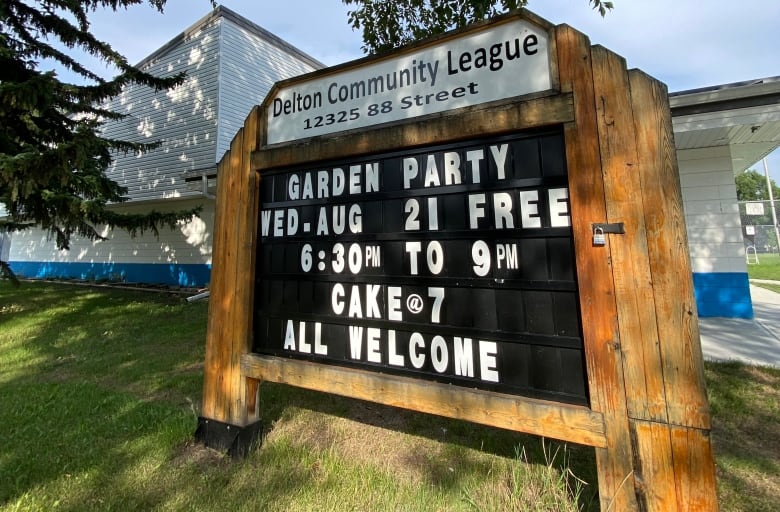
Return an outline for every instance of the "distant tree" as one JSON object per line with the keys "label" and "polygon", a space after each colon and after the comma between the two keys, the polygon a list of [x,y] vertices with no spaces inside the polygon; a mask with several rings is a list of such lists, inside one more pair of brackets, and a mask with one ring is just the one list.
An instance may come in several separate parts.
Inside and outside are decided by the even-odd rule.
{"label": "distant tree", "polygon": [[[737,191],[737,197],[739,201],[769,201],[767,182],[765,175],[752,169],[739,174],[735,179]],[[771,209],[774,205],[764,204],[763,214],[757,215],[748,215],[745,208],[741,208],[742,213],[742,221],[744,225],[759,226],[773,226],[774,221]],[[777,238],[773,229],[762,231],[762,236],[766,238],[766,244],[770,247],[777,248]],[[780,188],[774,181],[770,179],[773,195],[776,200],[780,199]],[[755,243],[754,239],[751,243]]]}
{"label": "distant tree", "polygon": [[[528,0],[416,0],[394,1],[359,0],[342,0],[345,5],[354,6],[353,10],[348,11],[349,21],[353,28],[362,31],[363,49],[366,53],[383,53],[408,43],[435,35],[504,13],[525,6]],[[600,0],[588,0],[589,4],[603,16],[613,7],[613,2]]]}
{"label": "distant tree", "polygon": [[[132,235],[149,231],[157,234],[159,227],[174,228],[179,221],[191,219],[198,209],[167,213],[153,211],[143,214],[122,214],[111,209],[109,204],[125,202],[127,190],[108,178],[105,173],[115,152],[145,152],[156,145],[104,138],[100,129],[105,121],[124,117],[101,106],[106,100],[119,94],[125,85],[138,84],[161,90],[182,83],[184,76],[155,77],[129,64],[126,58],[90,32],[89,14],[99,8],[119,9],[146,2],[142,0],[1,0],[0,5],[0,233],[25,229],[37,226],[49,233],[59,249],[68,249],[72,236],[77,235],[92,240],[103,239],[97,230],[101,225],[126,230]],[[106,80],[71,55],[77,51],[86,52],[118,71],[114,79]],[[82,84],[65,83],[52,71],[41,71],[41,62],[55,63],[79,77]],[[13,277],[7,262],[0,260],[0,276]],[[151,6],[161,12],[167,0],[147,0]]]}
{"label": "distant tree", "polygon": [[[750,201],[769,200],[766,177],[762,174],[752,169],[738,174],[735,179],[737,191],[737,197],[739,201]],[[780,188],[774,181],[770,179],[772,186],[773,197],[780,200]]]}

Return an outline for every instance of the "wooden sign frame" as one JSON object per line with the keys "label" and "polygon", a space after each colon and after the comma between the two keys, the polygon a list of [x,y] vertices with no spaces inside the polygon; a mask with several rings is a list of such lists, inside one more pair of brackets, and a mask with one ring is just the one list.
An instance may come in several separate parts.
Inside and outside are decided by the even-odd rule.
{"label": "wooden sign frame", "polygon": [[[520,17],[549,30],[553,59],[554,92],[480,105],[369,129],[265,147],[266,106],[253,109],[219,166],[202,412],[196,437],[212,446],[241,451],[256,432],[260,412],[257,406],[258,389],[262,381],[277,382],[596,447],[601,510],[717,510],[715,471],[710,439],[710,421],[680,188],[666,86],[637,70],[628,71],[623,58],[601,47],[591,46],[586,36],[565,25],[553,26],[524,9],[448,37]],[[564,127],[570,204],[590,405],[586,407],[429,382],[407,377],[251,353],[259,188],[264,170],[449,141],[489,136],[554,125]],[[593,223],[624,223],[625,235],[606,234],[605,246],[593,245]]]}

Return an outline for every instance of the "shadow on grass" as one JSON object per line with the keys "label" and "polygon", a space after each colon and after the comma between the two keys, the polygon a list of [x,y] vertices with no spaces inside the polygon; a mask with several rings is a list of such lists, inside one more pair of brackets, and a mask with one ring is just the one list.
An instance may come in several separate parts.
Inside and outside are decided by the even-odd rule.
{"label": "shadow on grass", "polygon": [[[456,491],[468,488],[470,476],[497,473],[493,460],[479,455],[486,454],[502,458],[509,462],[518,460],[520,450],[527,465],[538,472],[550,467],[564,473],[568,469],[579,479],[587,483],[579,496],[581,510],[599,510],[597,475],[594,450],[589,447],[564,443],[539,437],[369,402],[272,383],[262,383],[260,391],[260,408],[266,436],[273,435],[273,427],[282,423],[295,423],[291,416],[305,413],[307,421],[311,421],[311,412],[319,413],[323,419],[318,440],[306,439],[304,443],[326,451],[339,442],[329,431],[328,423],[332,417],[354,422],[369,430],[362,437],[354,432],[343,434],[344,426],[332,430],[341,431],[341,448],[349,455],[360,459],[359,450],[374,450],[366,458],[373,461],[392,458],[397,452],[391,444],[405,435],[404,442],[409,444],[406,453],[397,464],[383,460],[390,469],[400,475],[411,473],[422,475],[421,484],[440,487]],[[357,447],[344,447],[344,438],[353,437],[346,442],[358,443]]]}
{"label": "shadow on grass", "polygon": [[0,504],[20,500],[33,508],[47,509],[55,503],[67,510],[70,493],[57,497],[53,489],[74,487],[94,490],[81,496],[84,502],[72,506],[80,510],[123,481],[117,476],[151,454],[144,451],[189,435],[200,390],[205,307],[186,308],[179,299],[167,296],[40,283],[25,283],[15,290],[7,283],[0,283],[0,401],[0,430],[3,434],[3,449],[0,458]]}
{"label": "shadow on grass", "polygon": [[706,373],[708,390],[713,416],[712,439],[717,462],[720,502],[723,510],[736,511],[775,511],[780,500],[780,423],[780,369],[756,367],[734,362],[724,363],[706,363]]}
{"label": "shadow on grass", "polygon": [[[0,485],[0,503],[21,498],[30,505],[46,506],[48,499],[38,502],[34,489],[53,483],[54,489],[66,488],[77,480],[88,487],[116,492],[128,476],[122,473],[150,456],[147,450],[156,446],[169,444],[188,432],[192,417],[167,406],[141,402],[126,395],[110,392],[88,383],[38,382],[24,379],[0,386],[0,401],[3,405],[0,415],[0,423],[11,434],[5,438],[0,473],[7,476]],[[89,503],[67,503],[68,492],[60,505],[66,508],[78,509]],[[98,500],[102,493],[89,493],[88,501]]]}
{"label": "shadow on grass", "polygon": [[[511,462],[522,444],[531,466],[548,466],[540,438],[339,397],[269,383],[261,387],[263,419],[269,427],[268,442],[241,461],[231,462],[192,444],[201,391],[207,305],[184,305],[180,299],[154,294],[74,287],[57,284],[29,283],[17,290],[0,283],[0,432],[4,438],[0,459],[0,508],[82,510],[86,508],[132,510],[303,509],[308,498],[321,509],[338,510],[348,505],[327,500],[343,497],[344,487],[355,494],[352,509],[366,502],[381,508],[394,506],[396,498],[405,503],[430,498],[417,509],[449,508],[441,505],[492,479],[497,463],[483,454],[496,455]],[[597,509],[595,466],[592,448],[570,447],[568,465],[576,475],[590,483],[582,499],[584,504]],[[406,495],[407,477],[443,491],[432,498]],[[386,497],[364,502],[373,487],[381,487]],[[469,508],[463,502],[451,508]],[[393,457],[390,467],[380,465]],[[334,454],[334,445],[344,452]],[[562,465],[560,457],[552,465]]]}

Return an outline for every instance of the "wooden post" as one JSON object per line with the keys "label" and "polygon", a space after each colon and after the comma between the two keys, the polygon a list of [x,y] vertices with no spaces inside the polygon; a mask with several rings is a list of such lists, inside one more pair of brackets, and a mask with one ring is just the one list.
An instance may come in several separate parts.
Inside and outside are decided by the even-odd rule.
{"label": "wooden post", "polygon": [[[603,511],[717,511],[714,461],[709,437],[710,423],[684,219],[666,87],[641,72],[627,70],[624,59],[604,48],[591,46],[586,36],[567,26],[553,27],[523,11],[495,22],[500,24],[520,15],[542,26],[551,36],[553,88],[522,99],[509,98],[436,115],[264,147],[265,125],[262,107],[254,109],[220,164],[202,413],[197,436],[207,444],[239,453],[245,451],[258,431],[256,397],[260,381],[267,380],[589,445],[596,449],[601,506]],[[583,346],[590,403],[577,406],[479,389],[472,389],[379,372],[251,352],[260,171],[274,171],[414,147],[511,134],[552,125],[563,128],[568,184],[569,208],[574,244]],[[624,226],[624,234],[607,234],[604,245],[593,243],[594,223]]]}
{"label": "wooden post", "polygon": [[[709,437],[709,417],[678,176],[666,90],[663,85],[639,72],[628,72],[622,58],[601,47],[588,47],[585,37],[566,27],[558,27],[558,46],[562,88],[570,87],[575,96],[576,121],[567,126],[567,149],[582,311],[593,410],[604,412],[608,449],[596,449],[602,510],[716,510],[715,472]],[[591,222],[599,222],[603,214],[607,223],[623,223],[626,235],[609,235],[606,248],[590,247]],[[614,339],[613,350],[605,349],[604,339]]]}
{"label": "wooden post", "polygon": [[565,124],[566,149],[569,174],[569,191],[577,264],[577,277],[580,289],[580,303],[592,409],[604,414],[607,448],[596,448],[602,510],[637,510],[634,492],[633,456],[627,419],[620,339],[617,330],[617,312],[608,247],[592,247],[593,222],[606,222],[606,207],[603,181],[600,174],[601,162],[590,50],[590,44],[584,35],[567,26],[561,26],[556,28],[556,40],[562,92],[574,92],[575,100],[575,122]]}
{"label": "wooden post", "polygon": [[648,379],[656,380],[659,397],[663,391],[666,423],[651,416],[637,417],[633,422],[637,444],[641,447],[653,446],[649,453],[642,455],[644,487],[648,510],[675,510],[672,506],[666,506],[666,496],[675,496],[677,511],[717,510],[715,467],[710,440],[710,413],[705,391],[704,372],[693,287],[682,203],[667,89],[663,84],[636,70],[631,70],[628,75],[633,109],[644,218],[657,328],[658,349],[653,351],[654,362],[647,370]]}
{"label": "wooden post", "polygon": [[237,453],[246,451],[258,432],[260,423],[256,421],[255,400],[257,381],[250,382],[241,372],[240,357],[251,351],[252,322],[259,178],[251,165],[251,155],[257,148],[262,133],[260,108],[256,107],[248,116],[243,127],[234,138],[228,151],[219,164],[212,261],[212,280],[210,284],[209,320],[207,330],[202,413],[195,436],[207,445]]}

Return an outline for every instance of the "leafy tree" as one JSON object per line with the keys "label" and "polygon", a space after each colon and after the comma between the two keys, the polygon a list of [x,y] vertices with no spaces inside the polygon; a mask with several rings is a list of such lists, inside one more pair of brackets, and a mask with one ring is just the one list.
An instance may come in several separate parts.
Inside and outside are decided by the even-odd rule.
{"label": "leafy tree", "polygon": [[[349,21],[353,28],[362,30],[363,50],[369,53],[383,53],[408,43],[495,16],[504,12],[522,7],[527,4],[527,0],[415,0],[393,1],[359,0],[342,0],[345,5],[356,7],[348,12]],[[594,0],[587,0],[603,17],[613,6],[612,1]]]}
{"label": "leafy tree", "polygon": [[[180,84],[184,76],[155,77],[129,64],[126,58],[90,33],[89,14],[99,8],[119,9],[146,2],[141,0],[0,0],[0,233],[38,226],[55,239],[58,249],[68,249],[73,234],[92,240],[103,239],[96,229],[102,225],[125,230],[134,235],[148,231],[157,234],[160,227],[174,228],[180,220],[191,219],[198,209],[169,213],[153,211],[143,214],[121,214],[111,209],[109,204],[125,202],[127,190],[105,176],[114,152],[145,152],[157,145],[110,139],[100,135],[104,121],[122,119],[122,115],[103,108],[106,100],[119,94],[126,85],[139,84],[161,90]],[[106,80],[70,55],[75,50],[85,51],[118,71],[114,78]],[[55,72],[40,70],[42,62],[56,63],[79,77],[82,84],[67,83],[59,79]],[[13,277],[7,262],[0,261],[0,276]],[[161,12],[167,0],[147,0],[152,7]]]}
{"label": "leafy tree", "polygon": [[[769,200],[768,188],[766,179],[764,175],[752,169],[737,175],[735,179],[737,191],[737,197],[739,201],[750,201]],[[773,197],[780,200],[780,188],[774,181],[770,179],[772,186]]]}
{"label": "leafy tree", "polygon": [[[742,224],[753,226],[773,226],[774,222],[771,209],[777,205],[777,201],[772,205],[768,204],[769,197],[766,176],[752,169],[739,174],[735,179],[737,191],[737,197],[739,201],[764,201],[764,213],[760,215],[748,215],[745,209],[742,209]],[[758,238],[751,238],[751,244],[761,245],[765,244],[769,247],[777,248],[777,239],[774,229],[764,229],[758,231]],[[770,179],[774,199],[780,199],[780,188],[774,181]],[[765,240],[759,244],[759,240]]]}

